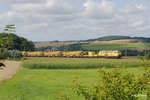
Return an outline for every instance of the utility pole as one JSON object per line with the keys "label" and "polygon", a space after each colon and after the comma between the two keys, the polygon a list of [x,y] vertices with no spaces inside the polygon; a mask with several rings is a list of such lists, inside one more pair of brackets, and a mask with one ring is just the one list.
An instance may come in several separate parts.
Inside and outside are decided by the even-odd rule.
{"label": "utility pole", "polygon": [[146,43],[144,43],[145,49],[145,59],[146,57]]}
{"label": "utility pole", "polygon": [[127,58],[127,41],[126,39],[125,51],[125,58]]}

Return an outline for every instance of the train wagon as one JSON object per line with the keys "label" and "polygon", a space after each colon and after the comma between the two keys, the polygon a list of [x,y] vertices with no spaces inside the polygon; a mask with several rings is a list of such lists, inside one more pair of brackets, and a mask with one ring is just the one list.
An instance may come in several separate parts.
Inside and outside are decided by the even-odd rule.
{"label": "train wagon", "polygon": [[80,57],[78,58],[83,57],[83,55],[84,55],[88,52],[82,51],[69,51],[67,52],[63,52],[62,56],[65,57],[69,57],[67,58],[74,57]]}
{"label": "train wagon", "polygon": [[64,52],[60,51],[44,52],[40,51],[36,52],[22,52],[22,55],[25,57],[65,57],[72,58],[70,57],[77,58],[120,58],[122,57],[122,53],[118,50],[103,50],[99,51],[98,53],[96,53],[92,51],[72,51]]}
{"label": "train wagon", "polygon": [[44,52],[43,55],[45,57],[61,57],[63,53],[60,51],[53,51],[51,52]]}
{"label": "train wagon", "polygon": [[82,56],[85,58],[97,58],[97,54],[94,54],[96,53],[92,51],[88,51],[87,53]]}
{"label": "train wagon", "polygon": [[23,51],[23,52],[20,53],[25,57],[27,56],[27,52]]}
{"label": "train wagon", "polygon": [[99,52],[97,56],[100,58],[121,58],[122,57],[122,53],[120,51],[116,50],[103,50],[99,51]]}

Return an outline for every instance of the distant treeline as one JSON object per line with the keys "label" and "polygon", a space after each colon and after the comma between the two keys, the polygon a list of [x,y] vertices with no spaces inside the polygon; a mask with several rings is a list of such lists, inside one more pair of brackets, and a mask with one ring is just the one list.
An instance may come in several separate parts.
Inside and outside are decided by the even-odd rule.
{"label": "distant treeline", "polygon": [[39,51],[75,51],[82,50],[82,46],[81,48],[82,43],[75,43],[77,44],[66,45],[58,47],[54,47],[50,46],[37,48],[34,50]]}
{"label": "distant treeline", "polygon": [[[0,32],[0,37],[1,41],[2,41],[6,42],[3,44],[8,44],[4,47],[7,48],[9,50],[16,50],[25,51],[23,50],[28,51],[34,51],[35,47],[33,42],[32,41],[28,41],[28,40],[22,37],[18,36],[15,34],[1,33]],[[3,43],[1,43],[0,48],[2,47]]]}
{"label": "distant treeline", "polygon": [[[145,50],[141,51],[135,50],[127,50],[127,56],[145,56],[145,53],[146,55],[149,51],[150,53],[150,50]],[[123,56],[125,56],[125,50],[121,50]]]}

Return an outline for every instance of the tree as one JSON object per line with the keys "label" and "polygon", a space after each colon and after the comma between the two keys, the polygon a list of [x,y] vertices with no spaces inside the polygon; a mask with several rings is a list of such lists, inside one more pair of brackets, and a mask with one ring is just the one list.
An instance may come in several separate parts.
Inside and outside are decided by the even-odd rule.
{"label": "tree", "polygon": [[15,28],[15,24],[11,24],[13,25],[7,25],[4,30],[4,33],[12,34],[16,32]]}
{"label": "tree", "polygon": [[22,37],[16,35],[15,32],[15,25],[14,24],[12,25],[7,25],[5,28],[3,33],[0,33],[0,47],[3,51],[4,48],[10,50],[19,50],[24,51],[22,50],[29,51],[33,51],[35,47],[33,42],[32,41],[28,41],[28,40]]}

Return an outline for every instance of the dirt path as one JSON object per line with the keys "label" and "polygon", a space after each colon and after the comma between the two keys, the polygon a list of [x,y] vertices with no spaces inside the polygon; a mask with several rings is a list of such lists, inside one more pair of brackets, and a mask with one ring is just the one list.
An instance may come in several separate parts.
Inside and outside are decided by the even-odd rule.
{"label": "dirt path", "polygon": [[7,66],[4,68],[0,68],[0,83],[5,80],[9,80],[10,79],[15,75],[18,70],[21,63],[20,61],[4,61],[6,62],[2,62]]}

